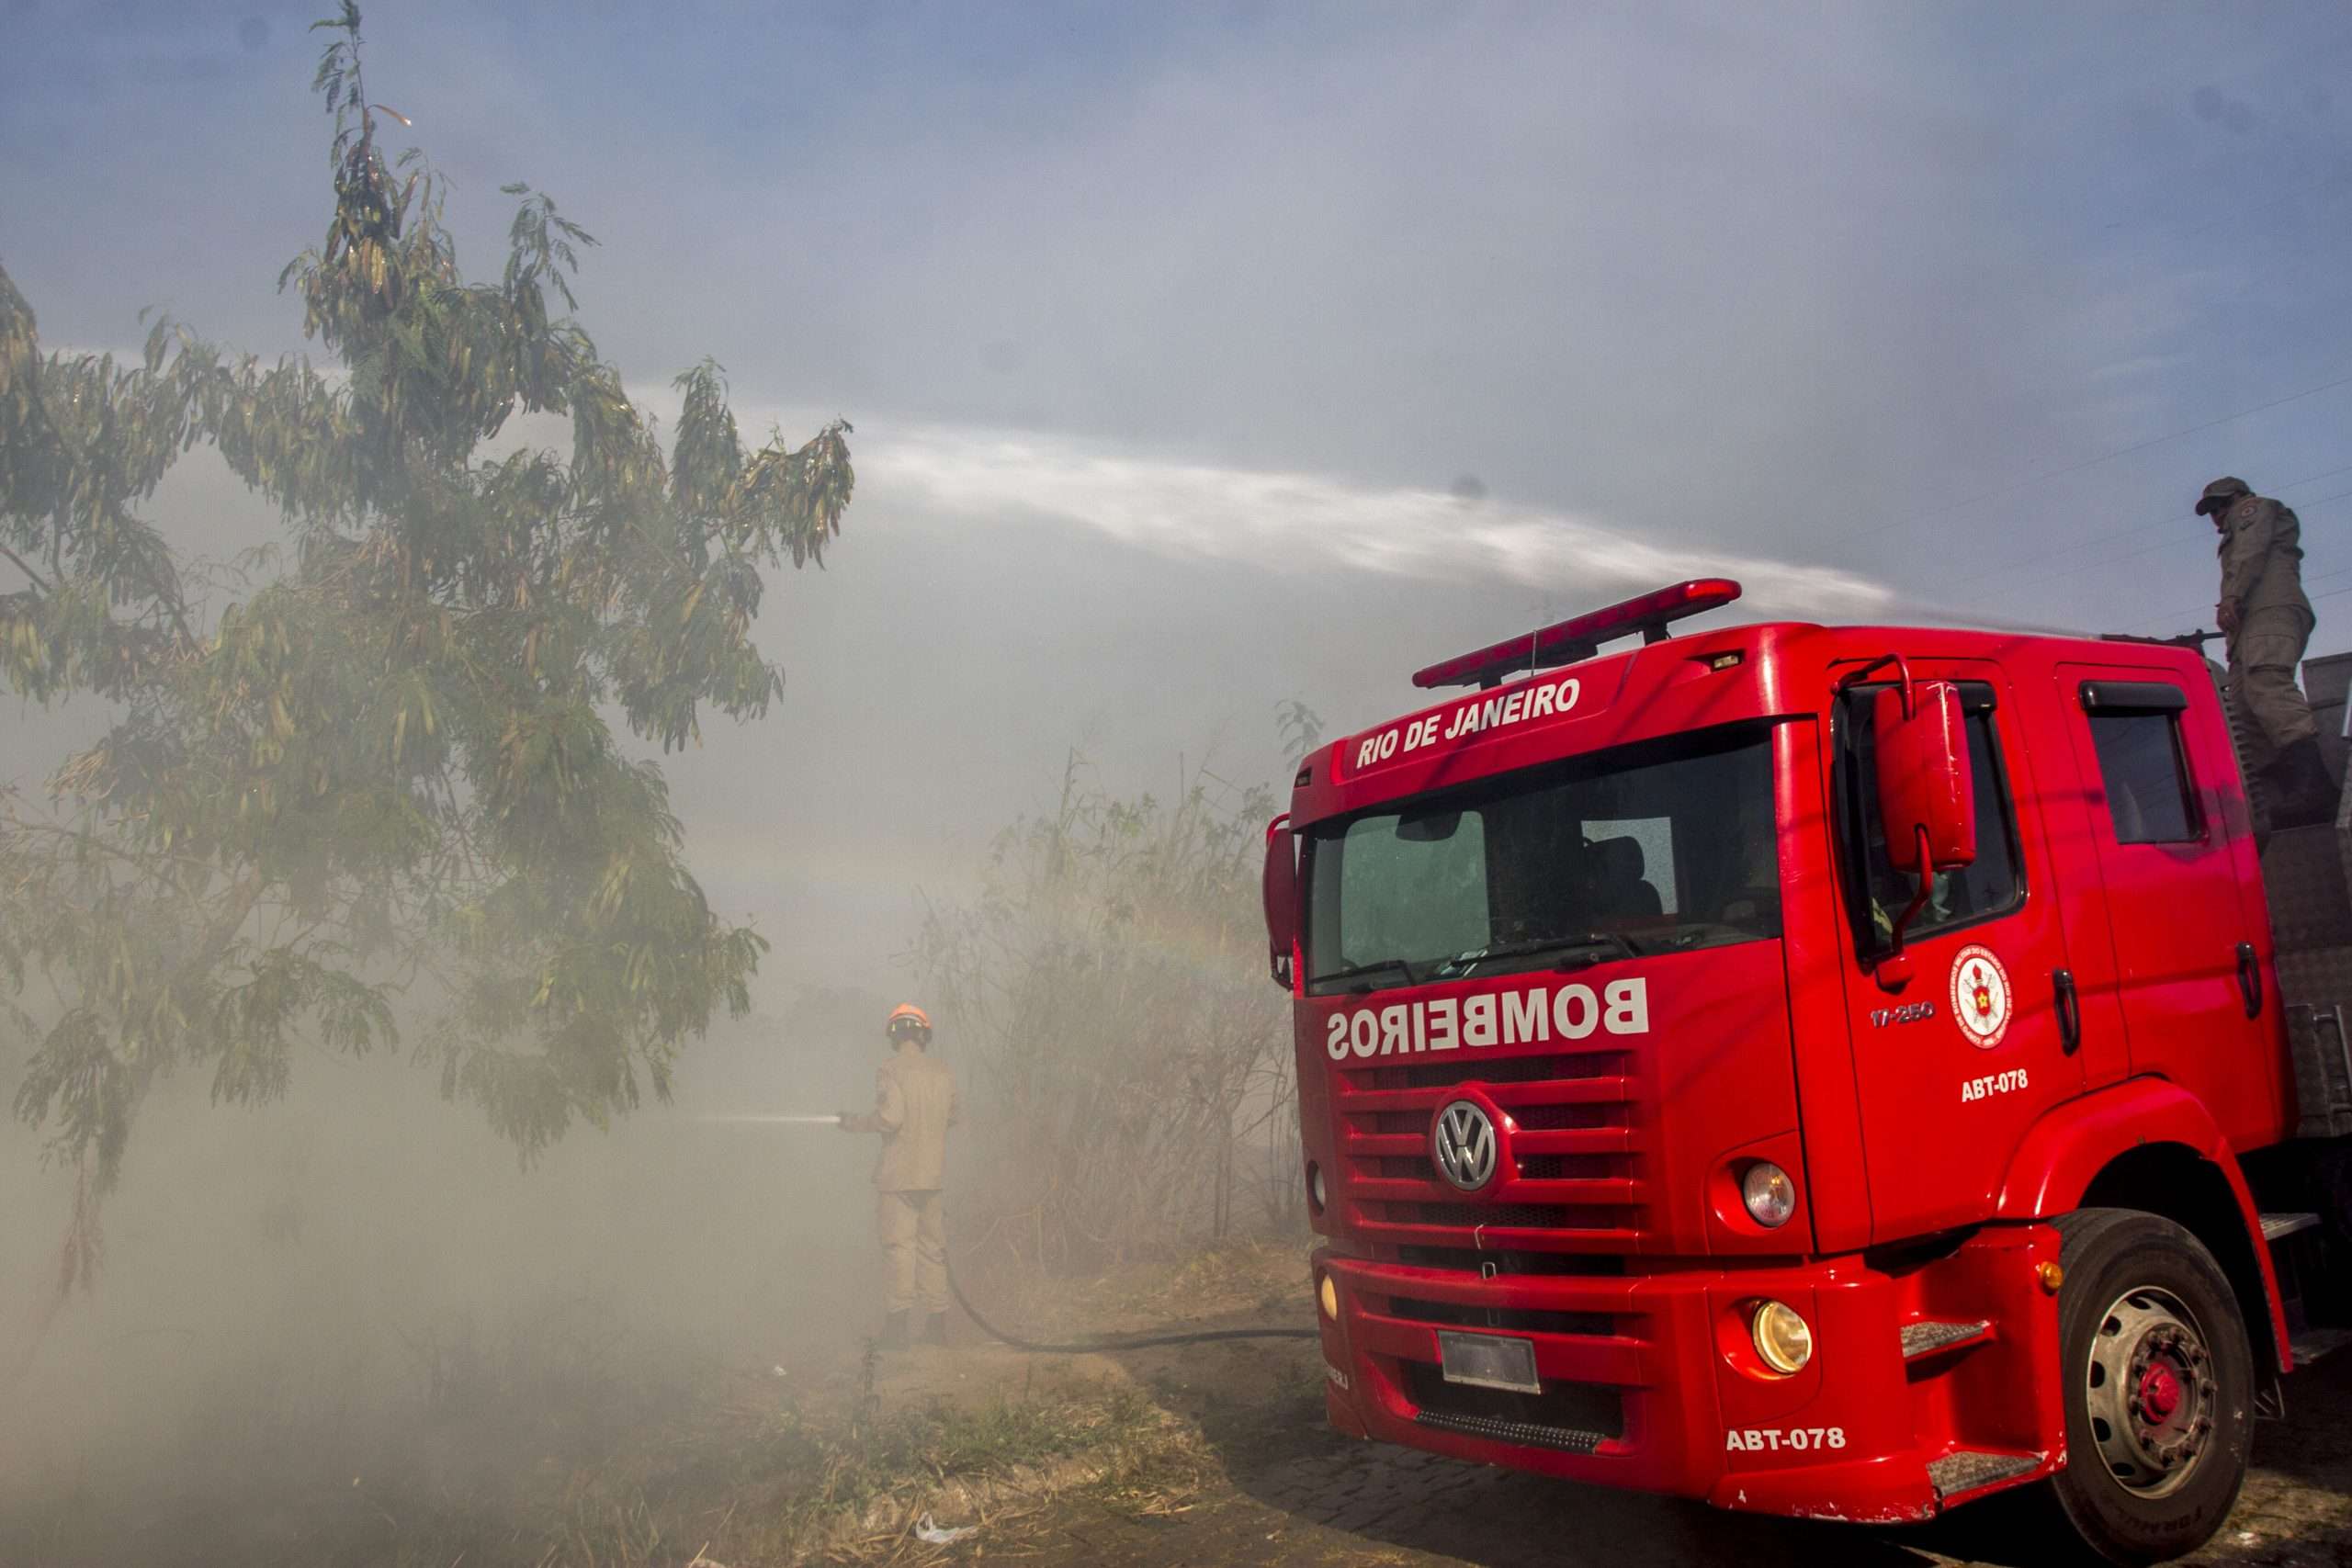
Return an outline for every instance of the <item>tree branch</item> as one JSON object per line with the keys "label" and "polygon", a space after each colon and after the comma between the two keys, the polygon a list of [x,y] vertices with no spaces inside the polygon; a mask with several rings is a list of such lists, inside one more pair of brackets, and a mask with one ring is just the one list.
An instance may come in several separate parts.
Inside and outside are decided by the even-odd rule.
{"label": "tree branch", "polygon": [[20,557],[4,546],[0,546],[0,557],[4,557],[28,578],[39,591],[44,593],[51,593],[55,591],[34,569]]}
{"label": "tree branch", "polygon": [[184,650],[193,652],[200,646],[175,596],[163,601],[164,605],[178,631]]}

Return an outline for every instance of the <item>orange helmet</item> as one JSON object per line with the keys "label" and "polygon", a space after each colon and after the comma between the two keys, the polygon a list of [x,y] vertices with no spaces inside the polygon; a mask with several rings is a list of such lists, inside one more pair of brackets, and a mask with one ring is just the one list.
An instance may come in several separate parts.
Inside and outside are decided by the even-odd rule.
{"label": "orange helmet", "polygon": [[927,1040],[932,1032],[932,1023],[925,1010],[911,1004],[901,1004],[890,1013],[886,1023],[886,1034],[892,1039],[911,1036],[919,1040]]}

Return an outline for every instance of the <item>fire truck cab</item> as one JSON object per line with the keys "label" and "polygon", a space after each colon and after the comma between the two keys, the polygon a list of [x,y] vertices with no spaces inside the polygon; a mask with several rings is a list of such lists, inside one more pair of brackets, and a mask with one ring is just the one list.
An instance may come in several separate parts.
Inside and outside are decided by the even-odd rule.
{"label": "fire truck cab", "polygon": [[1894,1522],[2038,1483],[2093,1552],[2143,1562],[2191,1551],[2221,1526],[2243,1481],[2257,1409],[2278,1404],[2283,1373],[2344,1336],[2328,1322],[2352,1215],[2352,1082],[2341,1005],[2352,1001],[2352,916],[2339,829],[2258,834],[2211,666],[2179,647],[1936,628],[1756,624],[1669,637],[1671,623],[1731,602],[1736,583],[1688,582],[1421,671],[1417,684],[1474,689],[1311,753],[1268,838],[1265,886],[1272,968],[1291,994],[1329,1418],[1342,1431],[1482,1461],[1788,1516]]}

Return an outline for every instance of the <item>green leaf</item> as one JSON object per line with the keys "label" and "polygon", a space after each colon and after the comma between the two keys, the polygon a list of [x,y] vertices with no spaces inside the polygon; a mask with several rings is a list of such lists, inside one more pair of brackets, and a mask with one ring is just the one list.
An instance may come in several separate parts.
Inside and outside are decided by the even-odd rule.
{"label": "green leaf", "polygon": [[[666,1095],[669,1061],[724,1008],[740,1015],[765,942],[715,915],[691,874],[661,769],[630,759],[607,716],[675,750],[699,736],[705,711],[760,717],[782,686],[753,638],[771,566],[817,560],[853,491],[843,424],[746,454],[716,360],[680,378],[688,406],[668,450],[580,321],[570,280],[594,235],[520,182],[504,273],[475,280],[462,272],[429,164],[396,178],[377,142],[356,6],[333,16],[311,83],[332,121],[325,238],[280,271],[321,362],[229,354],[156,311],[137,362],[40,353],[35,314],[0,269],[0,532],[12,552],[48,568],[32,592],[0,594],[0,679],[32,701],[94,697],[107,733],[54,764],[55,806],[0,793],[0,1029],[25,1034],[16,1106],[102,1187],[111,1182],[149,1085],[181,1064],[205,1066],[218,1100],[258,1102],[284,1093],[304,1043],[363,1052],[411,1023],[447,1096],[470,1102],[528,1157],[579,1119],[598,1124],[639,1103],[639,1062]],[[174,463],[202,444],[281,518],[288,548],[237,562],[232,599],[210,592],[225,570],[176,553],[187,520],[150,515]],[[570,451],[512,453],[490,446],[525,411],[570,419]],[[36,1032],[14,998],[40,974],[77,1004]]]}

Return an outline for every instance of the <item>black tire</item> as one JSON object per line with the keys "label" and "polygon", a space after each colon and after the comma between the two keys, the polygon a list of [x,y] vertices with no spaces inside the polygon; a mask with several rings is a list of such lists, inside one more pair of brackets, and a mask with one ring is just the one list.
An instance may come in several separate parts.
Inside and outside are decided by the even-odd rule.
{"label": "black tire", "polygon": [[2247,1469],[2256,1386],[2249,1341],[2236,1296],[2214,1258],[2194,1235],[2168,1219],[2133,1210],[2086,1209],[2058,1218],[2064,1273],[2059,1302],[2062,1371],[2069,1460],[2045,1485],[2047,1496],[2089,1551],[2109,1562],[2137,1568],[2194,1551],[2221,1529],[2237,1498]]}

